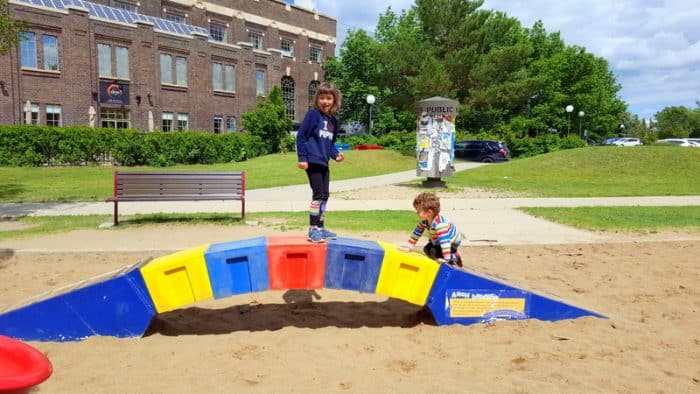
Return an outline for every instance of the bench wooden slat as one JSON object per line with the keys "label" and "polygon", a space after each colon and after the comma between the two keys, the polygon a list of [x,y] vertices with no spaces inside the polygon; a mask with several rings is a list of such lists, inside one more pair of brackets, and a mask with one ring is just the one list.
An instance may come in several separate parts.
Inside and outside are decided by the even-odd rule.
{"label": "bench wooden slat", "polygon": [[176,192],[186,190],[204,192],[208,192],[214,190],[219,190],[226,192],[238,193],[243,190],[242,185],[222,185],[220,184],[203,186],[201,185],[190,185],[182,184],[170,185],[156,184],[152,185],[144,184],[140,184],[136,185],[119,185],[117,188],[117,194],[129,194],[141,190],[145,192],[169,191]]}
{"label": "bench wooden slat", "polygon": [[119,202],[126,201],[184,201],[207,200],[240,200],[237,198],[230,198],[230,195],[219,195],[215,194],[207,195],[198,195],[185,194],[181,195],[165,195],[161,196],[153,195],[133,195],[126,198],[119,198],[118,200]]}

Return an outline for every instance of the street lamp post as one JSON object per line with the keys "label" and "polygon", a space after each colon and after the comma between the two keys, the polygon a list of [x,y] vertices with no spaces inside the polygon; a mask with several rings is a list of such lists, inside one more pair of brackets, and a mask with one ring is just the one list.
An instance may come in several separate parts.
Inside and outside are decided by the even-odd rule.
{"label": "street lamp post", "polygon": [[574,106],[573,105],[567,105],[565,108],[565,109],[568,114],[567,134],[567,136],[568,136],[570,132],[571,114],[573,112],[574,108]]}
{"label": "street lamp post", "polygon": [[582,120],[585,115],[585,113],[584,111],[580,111],[578,112],[579,120],[579,135],[583,136],[581,134],[581,132]]}
{"label": "street lamp post", "polygon": [[372,132],[372,107],[376,100],[375,96],[371,94],[368,94],[366,98],[366,102],[368,103],[369,107],[369,122],[368,127],[369,133],[371,136]]}
{"label": "street lamp post", "polygon": [[620,128],[621,132],[620,133],[621,135],[625,135],[625,126],[624,124],[620,124]]}

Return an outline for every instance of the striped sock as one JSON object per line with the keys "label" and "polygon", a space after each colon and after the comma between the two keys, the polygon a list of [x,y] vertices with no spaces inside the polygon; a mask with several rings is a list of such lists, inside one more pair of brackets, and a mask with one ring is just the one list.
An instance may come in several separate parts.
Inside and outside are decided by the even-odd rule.
{"label": "striped sock", "polygon": [[313,200],[310,205],[309,209],[309,213],[310,225],[313,226],[319,226],[319,222],[321,221],[321,212],[320,210],[322,202],[321,201]]}

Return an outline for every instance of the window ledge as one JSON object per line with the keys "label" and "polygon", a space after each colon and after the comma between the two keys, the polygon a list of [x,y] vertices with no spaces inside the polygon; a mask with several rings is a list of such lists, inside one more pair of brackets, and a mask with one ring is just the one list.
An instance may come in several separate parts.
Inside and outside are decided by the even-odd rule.
{"label": "window ledge", "polygon": [[34,68],[26,67],[22,67],[21,70],[23,74],[27,75],[31,75],[51,77],[56,78],[60,77],[61,74],[60,70],[49,70]]}
{"label": "window ledge", "polygon": [[214,90],[213,90],[213,94],[216,96],[220,96],[227,97],[235,98],[237,95],[235,91]]}
{"label": "window ledge", "polygon": [[113,76],[108,76],[100,75],[99,78],[100,80],[109,81],[113,81],[120,82],[129,83],[132,81],[128,78],[121,78]]}
{"label": "window ledge", "polygon": [[188,86],[178,85],[171,84],[161,83],[161,88],[165,90],[176,91],[183,92],[187,92],[188,90]]}

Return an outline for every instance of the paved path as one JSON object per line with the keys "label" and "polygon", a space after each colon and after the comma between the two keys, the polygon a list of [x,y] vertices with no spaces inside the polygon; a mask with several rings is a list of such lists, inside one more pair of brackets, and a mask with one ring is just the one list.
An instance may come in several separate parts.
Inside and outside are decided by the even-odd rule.
{"label": "paved path", "polygon": [[[442,210],[445,215],[456,223],[472,243],[528,244],[601,242],[610,239],[607,235],[580,230],[546,221],[527,215],[515,208],[522,207],[628,206],[700,206],[700,196],[663,197],[611,197],[589,198],[478,198],[456,199],[445,198],[441,200]],[[308,209],[310,190],[307,184],[267,189],[255,189],[247,191],[246,212],[304,211]],[[98,214],[111,215],[114,206],[110,203],[98,202],[78,203],[18,204],[0,204],[0,218],[26,215],[41,216]],[[231,201],[202,201],[198,202],[133,202],[120,204],[120,215],[156,213],[230,212],[234,215],[240,213],[240,203]],[[415,170],[359,179],[333,181],[331,187],[332,192],[355,190],[415,180]],[[351,200],[331,199],[328,212],[344,210],[412,210],[411,200]],[[477,167],[481,163],[458,163],[457,171]]]}

